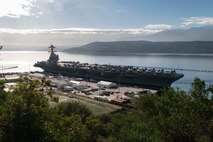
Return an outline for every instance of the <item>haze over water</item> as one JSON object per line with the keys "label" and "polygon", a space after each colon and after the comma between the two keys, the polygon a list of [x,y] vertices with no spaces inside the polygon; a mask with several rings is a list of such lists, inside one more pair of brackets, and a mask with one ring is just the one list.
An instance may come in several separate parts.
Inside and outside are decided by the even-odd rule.
{"label": "haze over water", "polygon": [[[95,63],[100,64],[123,65],[140,66],[157,67],[180,68],[186,69],[209,70],[213,71],[213,66],[212,62],[213,58],[213,55],[203,55],[199,54],[195,55],[183,55],[161,54],[146,54],[138,56],[102,56],[92,55],[74,54],[70,54],[61,52],[57,52],[61,61],[78,61],[82,63],[88,63],[93,64]],[[11,66],[19,66],[16,69],[4,70],[1,72],[21,72],[38,71],[42,71],[42,69],[33,67],[34,63],[38,61],[45,61],[49,58],[49,53],[44,51],[40,52],[41,51],[1,51],[1,58],[0,65],[4,67]],[[213,84],[213,73],[201,72],[195,72],[177,71],[178,73],[182,73],[186,76],[172,84],[173,87],[177,87],[185,90],[189,90],[190,84],[196,76],[204,80],[209,84],[209,83]]]}

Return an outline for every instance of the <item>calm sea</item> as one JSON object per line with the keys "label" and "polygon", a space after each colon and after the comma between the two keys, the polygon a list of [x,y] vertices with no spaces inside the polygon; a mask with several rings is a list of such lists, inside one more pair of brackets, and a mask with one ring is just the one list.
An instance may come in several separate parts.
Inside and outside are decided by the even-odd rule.
{"label": "calm sea", "polygon": [[[59,58],[60,56],[60,61],[78,61],[82,63],[95,63],[100,64],[123,65],[142,66],[161,67],[176,68],[204,70],[209,70],[213,71],[213,55],[200,55],[198,54],[194,55],[190,55],[158,54],[146,54],[142,55],[122,56],[104,56],[90,55],[74,54],[70,54],[58,52]],[[1,51],[1,59],[0,63],[1,67],[6,68],[9,66],[18,66],[18,68],[14,69],[3,70],[0,72],[21,72],[38,71],[42,71],[42,69],[33,67],[33,64],[38,61],[42,61],[47,60],[49,56],[49,52],[27,51]],[[202,72],[198,72],[176,71],[185,75],[183,78],[175,82],[172,86],[187,90],[190,88],[191,83],[196,76],[207,82],[207,84],[213,84],[213,73]]]}

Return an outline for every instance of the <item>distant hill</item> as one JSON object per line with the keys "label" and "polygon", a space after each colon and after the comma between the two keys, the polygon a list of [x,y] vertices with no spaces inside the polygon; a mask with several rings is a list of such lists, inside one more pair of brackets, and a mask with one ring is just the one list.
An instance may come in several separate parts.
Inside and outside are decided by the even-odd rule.
{"label": "distant hill", "polygon": [[203,27],[194,27],[187,29],[174,29],[162,31],[151,35],[141,36],[136,36],[135,39],[141,39],[151,41],[213,41],[213,26],[205,26]]}
{"label": "distant hill", "polygon": [[80,46],[89,43],[97,41],[101,42],[114,41],[149,41],[158,42],[163,41],[161,42],[167,41],[171,42],[176,41],[213,41],[213,26],[203,26],[201,27],[183,28],[166,30],[159,32],[155,33],[149,32],[151,33],[145,31],[148,29],[142,28],[142,32],[137,32],[137,29],[135,29],[135,32],[128,31],[128,29],[112,30],[114,29],[99,29],[100,31],[93,30],[89,32],[88,31],[84,32],[76,30],[73,34],[73,30],[55,30],[58,32],[39,32],[22,34],[21,31],[16,33],[16,30],[14,33],[9,31],[10,32],[0,32],[0,45],[4,45],[5,50],[45,50],[51,43],[60,48],[60,51],[64,47],[68,48]]}
{"label": "distant hill", "polygon": [[139,35],[131,36],[121,39],[122,40],[138,40],[155,41],[213,41],[213,26],[204,26],[202,27],[194,27],[187,29],[174,29],[166,30],[156,33],[149,35]]}
{"label": "distant hill", "polygon": [[74,48],[70,48],[63,51],[68,52],[80,54],[106,54],[111,55],[115,54],[117,55],[121,54],[125,55],[132,54],[153,53],[172,53],[176,54],[180,53],[184,53],[191,54],[189,53],[198,54],[200,53],[205,54],[213,54],[213,41],[202,41],[182,42],[159,42],[139,41],[119,41],[115,42],[95,42],[78,47]]}

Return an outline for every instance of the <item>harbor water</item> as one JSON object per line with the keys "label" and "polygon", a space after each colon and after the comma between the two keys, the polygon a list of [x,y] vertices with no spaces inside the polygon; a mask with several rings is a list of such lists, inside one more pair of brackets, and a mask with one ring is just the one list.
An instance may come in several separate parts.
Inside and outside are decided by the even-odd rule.
{"label": "harbor water", "polygon": [[[61,52],[57,52],[61,61],[78,61],[82,63],[99,64],[123,65],[138,66],[158,67],[175,68],[187,69],[200,70],[204,70],[213,71],[213,63],[212,65],[213,55],[207,54],[203,55],[199,54],[188,55],[184,54],[179,55],[175,54],[151,54],[133,55],[125,56],[119,55],[121,56],[95,55],[71,54]],[[20,72],[39,71],[43,70],[32,66],[38,61],[44,61],[48,59],[50,53],[43,51],[1,51],[1,59],[0,63],[1,67],[1,72],[3,73],[10,72]],[[196,76],[206,81],[207,84],[213,84],[213,72],[207,72],[185,71],[176,71],[179,73],[183,73],[185,76],[181,79],[173,83],[172,86],[180,88],[184,90],[188,90],[192,81]],[[16,65],[17,68],[6,69],[2,69],[3,68],[15,67]]]}

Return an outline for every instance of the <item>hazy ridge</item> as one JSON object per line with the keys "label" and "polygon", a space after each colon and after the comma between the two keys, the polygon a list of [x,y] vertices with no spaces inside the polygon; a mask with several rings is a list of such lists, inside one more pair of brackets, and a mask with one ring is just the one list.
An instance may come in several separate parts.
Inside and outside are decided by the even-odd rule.
{"label": "hazy ridge", "polygon": [[182,42],[160,42],[140,41],[119,41],[115,42],[93,42],[79,47],[71,48],[62,51],[67,52],[82,54],[109,54],[107,55],[114,54],[132,54],[151,53],[170,53],[177,54],[175,53],[186,54],[191,54],[189,53],[196,54],[213,54],[213,41],[202,41]]}
{"label": "hazy ridge", "polygon": [[80,31],[76,33],[71,33],[73,32],[68,30],[66,31],[61,31],[57,33],[53,33],[49,32],[45,33],[40,32],[34,33],[27,33],[23,34],[14,32],[15,33],[10,33],[0,32],[0,45],[4,45],[7,50],[11,50],[8,48],[12,48],[16,50],[45,50],[50,44],[54,44],[57,47],[61,49],[66,46],[66,48],[75,47],[83,45],[94,42],[124,41],[141,41],[166,42],[173,42],[180,41],[178,42],[186,41],[184,42],[197,41],[213,41],[213,26],[205,26],[201,27],[194,27],[186,29],[174,29],[166,30],[152,34],[144,35],[143,33],[139,34],[131,34],[127,32],[117,32],[109,31],[97,32],[93,31],[92,33],[81,33]]}

